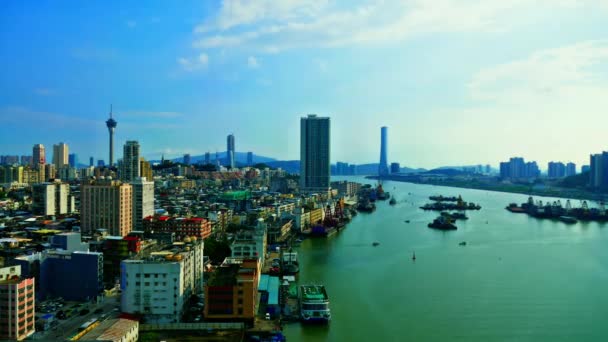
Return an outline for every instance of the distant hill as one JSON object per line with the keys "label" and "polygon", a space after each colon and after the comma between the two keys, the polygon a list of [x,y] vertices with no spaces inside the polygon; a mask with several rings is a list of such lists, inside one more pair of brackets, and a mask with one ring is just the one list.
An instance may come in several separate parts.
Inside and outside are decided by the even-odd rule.
{"label": "distant hill", "polygon": [[293,174],[298,173],[299,175],[300,169],[300,161],[298,160],[280,161],[275,161],[264,162],[270,167],[275,168],[280,168],[284,170],[289,173]]}
{"label": "distant hill", "polygon": [[[361,164],[356,166],[358,175],[377,175],[378,171],[379,163],[371,163],[369,164]],[[400,173],[412,173],[428,171],[426,169],[418,168],[417,169],[406,167],[401,167],[400,169]]]}
{"label": "distant hill", "polygon": [[[235,160],[238,166],[245,166],[247,163],[247,152],[235,152]],[[254,152],[253,157],[253,163],[267,163],[272,161],[276,161],[276,159],[268,157],[257,155]],[[200,163],[204,163],[205,159],[205,154],[199,155],[191,156],[191,163],[194,164]],[[219,152],[218,155],[221,164],[223,165],[227,164],[227,152],[225,151],[223,152]],[[173,162],[178,163],[183,163],[183,157],[169,159]],[[211,164],[215,162],[216,156],[215,152],[211,152],[210,155]],[[160,160],[151,160],[150,163],[160,163]]]}

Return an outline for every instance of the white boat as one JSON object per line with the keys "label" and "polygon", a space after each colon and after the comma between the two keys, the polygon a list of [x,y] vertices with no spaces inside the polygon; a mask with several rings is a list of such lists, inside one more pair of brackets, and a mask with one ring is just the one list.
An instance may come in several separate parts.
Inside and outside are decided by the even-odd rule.
{"label": "white boat", "polygon": [[326,291],[324,285],[302,285],[299,292],[300,302],[300,317],[303,322],[312,323],[329,323],[331,319],[331,314],[329,306],[329,299]]}

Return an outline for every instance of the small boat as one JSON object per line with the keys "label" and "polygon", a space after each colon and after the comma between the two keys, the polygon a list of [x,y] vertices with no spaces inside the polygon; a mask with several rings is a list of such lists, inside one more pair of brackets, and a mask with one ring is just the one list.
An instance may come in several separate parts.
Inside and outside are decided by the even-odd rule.
{"label": "small boat", "polygon": [[415,261],[416,260],[416,256],[414,251],[413,253],[412,260]]}
{"label": "small boat", "polygon": [[578,219],[574,217],[570,216],[560,216],[559,219],[560,220],[565,223],[577,223],[578,221]]}
{"label": "small boat", "polygon": [[392,197],[389,202],[390,205],[395,205],[397,203],[394,197]]}
{"label": "small boat", "polygon": [[372,244],[373,246],[377,246],[381,244],[378,242],[373,242]]}
{"label": "small boat", "polygon": [[410,220],[406,220],[403,222],[407,223],[410,223]]}
{"label": "small boat", "polygon": [[466,246],[467,242],[466,244],[466,241],[463,241],[459,243],[459,246]]}

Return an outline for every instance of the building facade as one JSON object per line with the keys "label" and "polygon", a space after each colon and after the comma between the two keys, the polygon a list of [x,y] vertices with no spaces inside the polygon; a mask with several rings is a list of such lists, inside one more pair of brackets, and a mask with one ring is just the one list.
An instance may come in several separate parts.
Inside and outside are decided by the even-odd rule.
{"label": "building facade", "polygon": [[196,217],[192,218],[174,218],[166,216],[161,216],[157,217],[149,216],[143,219],[143,229],[147,237],[148,236],[152,236],[159,233],[174,233],[177,238],[183,238],[189,236],[195,236],[198,238],[205,239],[211,235],[211,222],[204,218],[200,218]]}
{"label": "building facade", "polygon": [[121,171],[121,175],[120,179],[125,182],[131,182],[137,179],[140,175],[140,144],[136,141],[127,141],[124,146],[123,151],[122,167]]}
{"label": "building facade", "polygon": [[20,341],[25,339],[35,332],[35,282],[34,278],[27,278],[21,277],[21,267],[17,265],[1,268],[0,269],[0,339],[7,340],[15,340]]}
{"label": "building facade", "polygon": [[330,117],[318,117],[315,115],[311,114],[306,117],[301,117],[300,170],[300,190],[304,192],[328,192],[330,185]]}
{"label": "building facade", "polygon": [[227,167],[231,168],[231,169],[235,168],[236,164],[235,163],[235,138],[233,134],[231,134],[227,136]]}
{"label": "building facade", "polygon": [[132,217],[133,230],[139,231],[143,230],[143,219],[154,214],[154,182],[146,180],[147,179],[139,177],[131,182],[133,203],[132,207],[133,219]]}
{"label": "building facade", "polygon": [[44,145],[40,144],[36,144],[33,148],[33,166],[35,169],[39,169],[42,164],[42,169],[46,163],[46,158],[45,149]]}
{"label": "building facade", "polygon": [[187,238],[182,242],[178,242],[163,251],[153,252],[146,258],[125,260],[121,263],[121,310],[125,313],[143,316],[148,323],[175,323],[180,322],[185,304],[193,294],[201,294],[203,290],[203,257],[204,245],[202,240]]}
{"label": "building facade", "polygon": [[62,142],[58,144],[53,145],[53,165],[54,165],[56,169],[69,165],[69,158],[68,160],[69,150],[68,145]]}
{"label": "building facade", "polygon": [[132,185],[117,181],[101,179],[89,184],[83,184],[81,187],[81,228],[83,233],[90,234],[99,228],[103,228],[107,229],[110,235],[125,236],[132,230],[132,221],[133,217],[132,208]]}
{"label": "building facade", "polygon": [[39,215],[51,216],[56,215],[63,215],[71,213],[70,203],[69,184],[55,182],[53,183],[40,183],[32,186],[32,210],[34,214]]}

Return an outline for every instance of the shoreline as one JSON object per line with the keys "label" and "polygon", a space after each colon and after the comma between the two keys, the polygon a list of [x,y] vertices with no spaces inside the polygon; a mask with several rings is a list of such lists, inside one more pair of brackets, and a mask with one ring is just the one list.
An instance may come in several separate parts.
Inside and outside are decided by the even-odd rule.
{"label": "shoreline", "polygon": [[[416,184],[442,186],[456,188],[491,191],[506,193],[510,193],[544,197],[573,199],[600,202],[604,201],[608,198],[608,194],[596,194],[581,190],[571,189],[565,189],[551,188],[552,190],[548,191],[529,189],[523,189],[523,185],[513,185],[512,190],[505,187],[495,186],[487,184],[482,185],[468,184],[460,184],[452,181],[430,182],[423,182],[397,177],[382,178],[385,180]],[[368,175],[363,178],[378,180],[379,176]]]}

